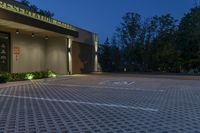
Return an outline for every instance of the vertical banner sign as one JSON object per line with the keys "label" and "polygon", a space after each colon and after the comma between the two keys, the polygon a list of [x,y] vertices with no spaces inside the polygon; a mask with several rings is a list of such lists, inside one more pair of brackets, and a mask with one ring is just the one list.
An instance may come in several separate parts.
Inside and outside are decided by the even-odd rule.
{"label": "vertical banner sign", "polygon": [[16,61],[18,61],[18,56],[20,53],[20,48],[18,47],[14,47],[13,49],[13,53],[15,56],[16,57]]}
{"label": "vertical banner sign", "polygon": [[9,35],[5,33],[0,33],[0,72],[9,72]]}

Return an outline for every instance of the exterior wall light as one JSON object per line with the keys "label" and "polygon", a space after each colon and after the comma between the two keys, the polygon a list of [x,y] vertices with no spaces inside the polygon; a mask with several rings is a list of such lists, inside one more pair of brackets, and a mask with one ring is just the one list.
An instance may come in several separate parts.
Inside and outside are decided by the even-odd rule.
{"label": "exterior wall light", "polygon": [[68,53],[72,52],[71,51],[71,48],[67,48]]}
{"label": "exterior wall light", "polygon": [[18,29],[16,31],[17,36],[18,34],[19,36],[19,32],[20,33]]}
{"label": "exterior wall light", "polygon": [[35,35],[33,32],[31,36],[33,37],[31,38],[35,37]]}
{"label": "exterior wall light", "polygon": [[93,34],[94,46],[95,54],[94,52],[95,56],[94,54],[95,58],[94,59],[94,70],[95,72],[99,71],[98,67],[99,69],[98,58],[98,38],[97,34]]}
{"label": "exterior wall light", "polygon": [[48,36],[45,36],[45,39],[48,40],[49,39]]}
{"label": "exterior wall light", "polygon": [[73,40],[70,38],[68,38],[67,43],[67,48],[68,60],[67,58],[68,62],[67,65],[68,63],[68,71],[67,69],[68,73],[68,74],[72,74],[73,73],[72,68],[72,55],[73,49],[72,44]]}

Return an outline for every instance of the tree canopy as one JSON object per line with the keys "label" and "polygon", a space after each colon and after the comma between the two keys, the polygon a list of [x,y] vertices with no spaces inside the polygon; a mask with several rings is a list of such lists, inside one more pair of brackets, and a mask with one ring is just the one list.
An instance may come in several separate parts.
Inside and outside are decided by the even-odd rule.
{"label": "tree canopy", "polygon": [[52,18],[54,16],[54,12],[53,14],[52,12],[48,10],[45,10],[39,9],[36,5],[30,4],[31,3],[27,0],[21,0],[20,3],[28,7],[31,11],[36,12],[42,15]]}
{"label": "tree canopy", "polygon": [[[106,43],[100,46],[100,50],[99,57],[101,61],[100,63],[103,71],[124,71],[124,67],[128,72],[188,72],[192,70],[197,72],[200,71],[200,7],[197,6],[193,8],[178,22],[171,14],[167,14],[159,16],[155,16],[143,20],[140,14],[131,12],[127,13],[122,17],[122,21],[119,26],[118,26],[114,35],[114,42],[107,43],[109,39],[107,39]],[[114,54],[118,54],[118,63],[113,66],[111,65],[115,60],[116,55]],[[114,45],[115,49],[112,49]]]}

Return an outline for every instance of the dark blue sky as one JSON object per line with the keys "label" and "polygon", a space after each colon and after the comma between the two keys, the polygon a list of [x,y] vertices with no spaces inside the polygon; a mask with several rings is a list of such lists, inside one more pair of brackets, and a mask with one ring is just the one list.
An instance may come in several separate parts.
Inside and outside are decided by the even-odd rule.
{"label": "dark blue sky", "polygon": [[55,13],[55,18],[70,24],[92,31],[98,33],[100,42],[104,42],[107,36],[111,37],[116,28],[119,24],[123,15],[127,12],[136,12],[140,14],[145,18],[150,17],[154,15],[158,15],[162,14],[171,13],[174,17],[178,19],[184,15],[190,8],[194,6],[194,0],[28,0],[32,3],[43,9],[48,9]]}

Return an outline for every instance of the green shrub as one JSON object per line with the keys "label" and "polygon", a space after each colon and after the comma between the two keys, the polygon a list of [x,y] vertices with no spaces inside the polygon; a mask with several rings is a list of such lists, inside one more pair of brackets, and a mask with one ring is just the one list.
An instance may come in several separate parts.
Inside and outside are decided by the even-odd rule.
{"label": "green shrub", "polygon": [[8,81],[11,81],[12,79],[12,77],[10,73],[3,73],[3,75],[5,75],[8,79]]}
{"label": "green shrub", "polygon": [[3,83],[9,81],[18,81],[29,80],[36,79],[49,78],[56,77],[56,73],[52,71],[43,71],[39,72],[34,72],[18,73],[4,73],[0,74],[1,77],[0,78],[1,82],[0,80],[0,84],[2,81]]}
{"label": "green shrub", "polygon": [[26,74],[28,73],[12,73],[11,76],[12,77],[11,81],[21,81],[26,80]]}
{"label": "green shrub", "polygon": [[41,72],[42,78],[48,78],[48,72],[47,71],[43,71]]}
{"label": "green shrub", "polygon": [[27,73],[25,77],[25,80],[30,80],[34,79],[35,75],[31,73]]}
{"label": "green shrub", "polygon": [[56,77],[56,74],[52,71],[48,71],[48,78]]}
{"label": "green shrub", "polygon": [[9,81],[9,76],[6,74],[1,74],[0,77],[0,83],[5,83]]}
{"label": "green shrub", "polygon": [[33,72],[30,74],[34,75],[34,79],[39,79],[43,78],[43,76],[42,72]]}

